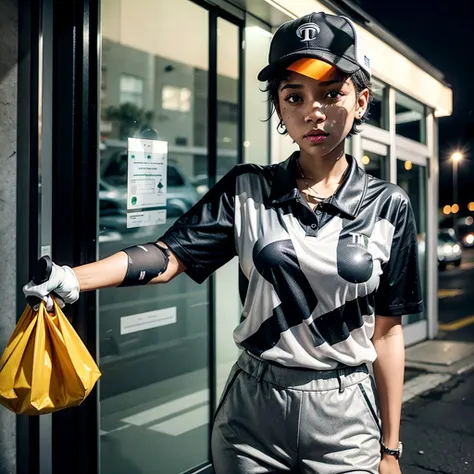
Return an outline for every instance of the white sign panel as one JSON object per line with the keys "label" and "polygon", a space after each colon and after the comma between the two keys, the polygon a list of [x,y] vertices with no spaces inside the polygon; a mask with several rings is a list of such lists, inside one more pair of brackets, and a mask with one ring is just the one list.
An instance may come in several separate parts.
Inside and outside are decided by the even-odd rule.
{"label": "white sign panel", "polygon": [[[168,143],[164,141],[132,138],[128,138],[128,190],[127,211],[150,209],[148,208],[164,207],[166,203],[167,177],[167,165]],[[140,225],[151,225],[153,218],[150,217],[150,224],[146,223]]]}
{"label": "white sign panel", "polygon": [[157,225],[166,223],[166,210],[149,210],[151,211],[135,212],[127,212],[127,228],[132,228],[137,227]]}
{"label": "white sign panel", "polygon": [[123,335],[150,329],[166,325],[177,323],[177,307],[171,307],[165,309],[152,311],[123,317],[120,320],[120,334]]}

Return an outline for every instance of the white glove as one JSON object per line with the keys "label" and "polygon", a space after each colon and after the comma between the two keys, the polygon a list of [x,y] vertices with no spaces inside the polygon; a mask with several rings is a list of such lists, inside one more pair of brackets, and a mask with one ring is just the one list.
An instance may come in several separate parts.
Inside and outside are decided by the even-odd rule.
{"label": "white glove", "polygon": [[78,300],[80,291],[80,286],[74,271],[69,266],[59,266],[53,263],[50,277],[47,281],[37,286],[32,280],[23,287],[23,291],[26,297],[31,296],[39,298],[46,302],[46,306],[49,311],[53,309],[53,302],[50,295],[54,290],[55,295],[59,296],[62,300],[56,300],[61,307],[65,306],[61,302],[61,301],[67,304],[71,304]]}

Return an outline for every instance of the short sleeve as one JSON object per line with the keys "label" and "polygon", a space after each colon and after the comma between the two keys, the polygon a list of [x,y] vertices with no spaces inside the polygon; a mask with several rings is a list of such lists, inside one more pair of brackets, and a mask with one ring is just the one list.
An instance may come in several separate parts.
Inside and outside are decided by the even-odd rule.
{"label": "short sleeve", "polygon": [[395,227],[393,237],[389,259],[382,269],[383,271],[375,298],[375,311],[377,315],[388,316],[394,316],[419,313],[423,311],[421,284],[419,272],[418,241],[415,220],[409,198],[403,195],[394,224]]}
{"label": "short sleeve", "polygon": [[236,181],[236,167],[228,173],[199,201],[186,213],[177,220],[159,240],[165,243],[169,248],[186,267],[186,272],[196,283],[202,283],[215,271],[233,258],[236,254],[234,236],[234,209]]}

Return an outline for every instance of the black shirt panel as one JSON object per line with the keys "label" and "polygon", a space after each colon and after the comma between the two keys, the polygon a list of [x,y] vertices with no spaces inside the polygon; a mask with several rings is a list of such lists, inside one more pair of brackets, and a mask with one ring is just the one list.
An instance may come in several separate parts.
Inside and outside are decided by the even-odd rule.
{"label": "black shirt panel", "polygon": [[231,259],[236,255],[234,236],[234,209],[236,176],[244,170],[236,167],[228,173],[199,201],[186,213],[178,219],[175,223],[159,240],[163,241],[186,267],[186,273],[196,282],[201,283],[206,280],[208,276]]}
{"label": "black shirt panel", "polygon": [[[399,192],[387,208],[389,210],[388,217],[395,215],[394,232],[390,252],[390,260],[382,266],[382,273],[378,290],[377,289],[375,307],[377,315],[394,316],[406,314],[419,313],[423,311],[422,292],[418,261],[418,239],[413,211],[408,198],[403,192]],[[394,208],[398,208],[396,214],[394,212]]]}

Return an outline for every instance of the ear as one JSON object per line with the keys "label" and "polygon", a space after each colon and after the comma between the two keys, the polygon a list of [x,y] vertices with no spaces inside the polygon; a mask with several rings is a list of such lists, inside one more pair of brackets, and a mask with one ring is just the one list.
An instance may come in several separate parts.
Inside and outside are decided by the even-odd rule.
{"label": "ear", "polygon": [[357,100],[356,107],[356,118],[360,119],[364,116],[367,111],[369,100],[369,89],[365,89],[360,92],[360,93]]}

